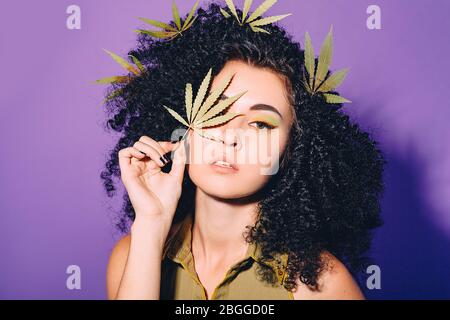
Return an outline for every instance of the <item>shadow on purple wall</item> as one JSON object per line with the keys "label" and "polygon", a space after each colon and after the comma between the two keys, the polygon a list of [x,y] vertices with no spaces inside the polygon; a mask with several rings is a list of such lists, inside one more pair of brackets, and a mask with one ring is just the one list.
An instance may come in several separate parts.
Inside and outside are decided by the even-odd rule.
{"label": "shadow on purple wall", "polygon": [[372,251],[372,255],[375,264],[379,265],[381,270],[381,289],[365,290],[365,294],[368,299],[441,299],[450,298],[450,256],[447,251],[450,246],[450,238],[432,223],[432,211],[420,199],[420,184],[418,175],[422,170],[414,154],[410,151],[407,162],[395,158],[391,155],[388,159],[385,176],[386,190],[382,205],[382,214],[385,224],[375,234]]}

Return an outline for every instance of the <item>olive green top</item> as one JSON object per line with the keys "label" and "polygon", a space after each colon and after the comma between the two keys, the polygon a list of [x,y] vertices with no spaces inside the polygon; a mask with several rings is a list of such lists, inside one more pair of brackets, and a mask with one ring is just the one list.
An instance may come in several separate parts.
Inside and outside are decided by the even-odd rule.
{"label": "olive green top", "polygon": [[[226,273],[223,279],[213,291],[210,300],[279,300],[294,299],[292,293],[286,289],[282,285],[287,276],[286,269],[288,254],[277,255],[269,262],[260,260],[261,253],[257,243],[250,243],[245,257],[231,267]],[[193,219],[192,214],[187,214],[177,230],[169,236],[164,250],[161,274],[161,284],[160,299],[165,300],[208,300],[206,292],[195,270],[191,246]],[[262,263],[273,269],[278,280],[274,286],[257,278],[256,269],[258,263]],[[277,264],[277,260],[282,262]]]}

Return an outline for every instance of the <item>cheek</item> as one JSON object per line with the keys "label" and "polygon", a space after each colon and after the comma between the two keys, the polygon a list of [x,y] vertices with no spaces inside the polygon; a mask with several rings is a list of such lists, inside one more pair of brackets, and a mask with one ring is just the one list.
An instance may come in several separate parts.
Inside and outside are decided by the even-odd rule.
{"label": "cheek", "polygon": [[269,170],[263,164],[258,163],[256,164],[244,164],[240,165],[240,170],[239,175],[245,189],[252,193],[262,188],[269,178],[271,176],[266,174]]}
{"label": "cheek", "polygon": [[285,148],[287,136],[282,130],[274,130],[272,131],[261,131],[249,136],[247,136],[241,149],[239,155],[241,158],[239,163],[250,164],[260,168],[260,173],[264,174],[274,166],[276,166]]}

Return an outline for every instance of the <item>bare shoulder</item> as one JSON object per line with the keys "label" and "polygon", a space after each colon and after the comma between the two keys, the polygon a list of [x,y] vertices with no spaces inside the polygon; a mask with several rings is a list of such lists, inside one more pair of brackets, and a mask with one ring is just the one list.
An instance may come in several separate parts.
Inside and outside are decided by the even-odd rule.
{"label": "bare shoulder", "polygon": [[120,284],[120,283],[127,260],[131,240],[131,236],[128,234],[119,239],[115,245],[110,255],[106,273],[107,281],[107,291],[108,299],[111,299],[115,296]]}
{"label": "bare shoulder", "polygon": [[325,299],[328,300],[360,300],[365,298],[358,285],[348,270],[342,262],[329,252],[325,252],[322,256],[325,262],[326,266],[319,276],[318,281],[319,286],[318,290],[313,290],[297,279],[298,288],[293,294],[295,300]]}
{"label": "bare shoulder", "polygon": [[[107,293],[108,299],[112,299],[115,297],[120,285],[121,280],[126,266],[130,249],[131,239],[131,235],[127,234],[117,241],[110,255],[106,273],[106,281]],[[178,223],[172,225],[169,232],[167,241],[169,240],[179,227],[182,224]]]}

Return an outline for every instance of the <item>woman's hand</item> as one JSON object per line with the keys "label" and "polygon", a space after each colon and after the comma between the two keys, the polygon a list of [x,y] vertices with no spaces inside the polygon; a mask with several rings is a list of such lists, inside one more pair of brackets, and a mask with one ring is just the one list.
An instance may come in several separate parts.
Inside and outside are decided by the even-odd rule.
{"label": "woman's hand", "polygon": [[[127,191],[135,212],[136,216],[129,235],[123,238],[113,251],[108,268],[108,294],[111,299],[159,299],[160,291],[161,265],[164,246],[182,190],[182,184],[186,161],[186,147],[184,141],[173,144],[169,142],[158,142],[146,136],[142,136],[132,147],[124,148],[119,151],[119,162],[121,173],[121,179]],[[168,163],[161,159],[161,157],[170,151],[174,151],[172,167],[169,173],[162,172],[161,168]]]}
{"label": "woman's hand", "polygon": [[[147,136],[143,136],[131,147],[125,148],[119,151],[119,162],[121,173],[121,179],[127,191],[136,214],[135,222],[141,220],[152,221],[160,226],[162,222],[165,227],[170,228],[179,199],[181,195],[183,178],[186,161],[185,140],[173,143],[166,141],[156,141]],[[168,173],[161,172],[161,168],[168,163],[164,161],[163,155],[175,150],[173,160],[171,171]]]}

